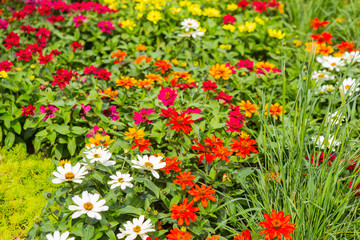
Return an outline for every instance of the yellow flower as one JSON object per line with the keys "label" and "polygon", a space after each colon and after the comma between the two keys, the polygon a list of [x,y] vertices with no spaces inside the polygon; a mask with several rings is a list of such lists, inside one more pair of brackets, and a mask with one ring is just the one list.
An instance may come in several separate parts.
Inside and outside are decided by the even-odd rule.
{"label": "yellow flower", "polygon": [[8,78],[8,75],[6,71],[0,71],[0,78]]}
{"label": "yellow flower", "polygon": [[222,49],[231,50],[231,45],[220,45],[221,50]]}
{"label": "yellow flower", "polygon": [[34,77],[36,76],[32,75],[28,78],[32,81],[36,78]]}
{"label": "yellow flower", "polygon": [[243,131],[241,131],[240,136],[241,138],[245,139],[250,137],[250,135]]}
{"label": "yellow flower", "polygon": [[127,9],[129,7],[125,4],[124,4],[120,7],[123,9]]}
{"label": "yellow flower", "polygon": [[146,9],[146,3],[144,2],[139,2],[141,3],[137,3],[135,6],[135,10],[139,10],[140,12],[144,12]]}
{"label": "yellow flower", "polygon": [[245,116],[247,117],[251,117],[252,115],[252,113],[256,113],[258,108],[259,107],[255,104],[252,104],[248,99],[246,102],[243,100],[239,103],[240,109],[241,110],[245,111]]}
{"label": "yellow flower", "polygon": [[132,19],[129,19],[121,21],[120,22],[122,28],[127,28],[132,31],[133,31],[133,30],[136,25],[135,21],[131,20]]}
{"label": "yellow flower", "polygon": [[346,20],[341,18],[336,18],[336,21],[339,22],[344,22]]}
{"label": "yellow flower", "polygon": [[190,4],[192,5],[188,5],[188,10],[194,15],[196,15],[201,16],[203,13],[202,9],[201,11],[201,6],[198,4]]}
{"label": "yellow flower", "polygon": [[221,16],[219,10],[218,10],[214,8],[205,8],[203,12],[203,15],[209,17],[219,17]]}
{"label": "yellow flower", "polygon": [[180,14],[181,8],[172,7],[169,9],[170,11],[173,15],[177,15],[179,12]]}
{"label": "yellow flower", "polygon": [[136,17],[138,19],[142,18],[143,17],[143,13],[138,13]]}
{"label": "yellow flower", "polygon": [[187,65],[187,63],[186,62],[182,62],[181,65],[182,67],[186,67]]}
{"label": "yellow flower", "polygon": [[238,8],[237,4],[233,3],[232,4],[228,4],[227,6],[227,10],[230,11],[234,11]]}
{"label": "yellow flower", "polygon": [[245,24],[245,30],[248,32],[252,32],[254,31],[256,27],[256,23],[254,22],[250,22],[246,21]]}
{"label": "yellow flower", "polygon": [[246,25],[242,24],[238,26],[238,30],[241,32],[244,32],[245,30],[245,26]]}
{"label": "yellow flower", "polygon": [[297,47],[301,46],[302,44],[302,42],[295,39],[294,41],[293,39],[293,44]]}
{"label": "yellow flower", "polygon": [[260,25],[264,25],[264,20],[258,17],[255,17],[255,22],[259,23]]}
{"label": "yellow flower", "polygon": [[226,30],[229,30],[230,32],[234,32],[236,28],[234,25],[230,24],[226,24],[225,26],[224,24],[222,28]]}
{"label": "yellow flower", "polygon": [[181,7],[187,6],[192,4],[190,3],[192,2],[188,1],[184,0],[186,1],[180,1],[179,4]]}
{"label": "yellow flower", "polygon": [[108,145],[116,140],[110,140],[110,136],[109,135],[103,136],[99,134],[97,134],[96,133],[95,138],[91,138],[90,137],[89,142],[91,142],[86,144],[87,147],[91,147],[92,144],[96,146],[101,145],[103,145],[105,147],[110,146]]}
{"label": "yellow flower", "polygon": [[278,30],[268,29],[268,34],[272,37],[276,38],[281,39],[285,37],[285,33],[284,33],[280,30]]}
{"label": "yellow flower", "polygon": [[179,63],[177,59],[172,59],[171,61],[174,65],[178,65]]}
{"label": "yellow flower", "polygon": [[193,64],[194,66],[198,66],[199,64],[199,62],[195,61]]}
{"label": "yellow flower", "polygon": [[36,65],[35,64],[31,64],[30,67],[31,69],[35,69]]}
{"label": "yellow flower", "polygon": [[125,136],[125,140],[130,139],[140,139],[144,137],[145,135],[144,131],[141,129],[137,130],[134,126],[133,128],[128,128],[129,132],[125,132],[126,138]]}
{"label": "yellow flower", "polygon": [[224,64],[215,64],[217,65],[212,65],[211,69],[209,71],[210,75],[214,77],[215,79],[219,79],[221,78],[225,80],[228,80],[231,75],[232,77],[232,73],[231,69]]}
{"label": "yellow flower", "polygon": [[147,19],[155,24],[157,24],[158,21],[162,19],[161,13],[158,11],[152,11],[148,13],[147,18]]}
{"label": "yellow flower", "polygon": [[66,163],[71,163],[71,161],[66,159],[62,159],[64,160],[60,160],[60,162],[58,164],[59,166],[64,167]]}

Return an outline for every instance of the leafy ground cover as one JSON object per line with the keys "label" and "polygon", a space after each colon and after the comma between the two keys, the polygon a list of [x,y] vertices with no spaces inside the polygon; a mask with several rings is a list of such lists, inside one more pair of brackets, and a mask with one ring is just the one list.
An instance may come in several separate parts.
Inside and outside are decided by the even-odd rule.
{"label": "leafy ground cover", "polygon": [[164,0],[81,2],[40,0],[5,3],[2,10],[0,72],[1,83],[0,114],[0,142],[9,149],[16,143],[26,144],[28,153],[41,152],[55,163],[52,174],[46,174],[57,188],[53,193],[45,192],[47,203],[28,234],[19,231],[19,236],[35,239],[211,239],[358,239],[360,226],[358,190],[360,186],[358,152],[359,118],[357,101],[360,54],[357,45],[359,20],[356,1],[288,1],[168,1]]}

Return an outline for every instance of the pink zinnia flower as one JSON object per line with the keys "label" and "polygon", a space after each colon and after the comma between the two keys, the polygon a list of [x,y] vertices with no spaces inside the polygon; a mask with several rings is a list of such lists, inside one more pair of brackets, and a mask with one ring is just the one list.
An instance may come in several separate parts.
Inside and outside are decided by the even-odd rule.
{"label": "pink zinnia flower", "polygon": [[233,111],[229,111],[229,117],[231,118],[235,118],[242,122],[245,121],[245,117],[244,116],[240,111],[240,106],[236,106],[236,107],[231,110]]}
{"label": "pink zinnia flower", "polygon": [[102,21],[97,24],[98,26],[99,27],[100,27],[102,32],[111,33],[111,30],[115,29],[114,28],[113,23],[112,25],[111,21],[106,21],[108,22]]}
{"label": "pink zinnia flower", "polygon": [[40,113],[46,113],[46,115],[43,119],[43,121],[46,121],[49,117],[51,118],[57,116],[54,113],[58,111],[60,109],[52,105],[47,105],[49,106],[40,106]]}
{"label": "pink zinnia flower", "polygon": [[174,102],[177,96],[176,92],[177,91],[171,88],[162,88],[159,93],[158,98],[158,99],[162,101],[162,103],[166,106],[170,106],[174,105]]}
{"label": "pink zinnia flower", "polygon": [[149,123],[152,123],[152,121],[148,120],[147,117],[149,115],[152,113],[156,112],[155,111],[151,109],[147,109],[143,108],[140,112],[135,112],[134,115],[133,120],[134,118],[135,122],[136,125],[142,122],[146,122],[145,121]]}
{"label": "pink zinnia flower", "polygon": [[213,99],[216,100],[220,100],[218,101],[222,104],[230,104],[232,100],[232,96],[225,93],[226,92],[221,91],[216,98]]}
{"label": "pink zinnia flower", "polygon": [[231,64],[230,63],[226,63],[226,66],[229,67],[233,74],[234,74],[238,71],[234,70],[235,66],[231,66]]}
{"label": "pink zinnia flower", "polygon": [[5,20],[1,20],[0,18],[0,29],[6,30],[8,26],[8,22]]}
{"label": "pink zinnia flower", "polygon": [[87,134],[86,137],[89,138],[93,137],[97,134],[107,135],[105,131],[104,132],[104,128],[101,128],[95,125],[91,131],[90,129],[90,134]]}
{"label": "pink zinnia flower", "polygon": [[224,23],[223,21],[224,26],[226,24],[233,24],[236,20],[237,19],[233,16],[229,14],[228,14],[224,16],[223,19]]}
{"label": "pink zinnia flower", "polygon": [[87,17],[82,15],[78,15],[80,16],[74,16],[73,21],[74,19],[75,26],[76,28],[80,26],[81,25],[83,25],[85,20],[86,20]]}
{"label": "pink zinnia flower", "polygon": [[119,112],[116,111],[116,107],[114,106],[112,106],[108,108],[103,111],[103,114],[107,117],[109,117],[114,121],[118,120],[120,118],[119,116]]}
{"label": "pink zinnia flower", "polygon": [[[81,110],[79,112],[79,116],[84,119],[85,119],[85,115],[91,110],[91,106],[90,105],[86,105],[86,107],[82,102],[81,105]],[[73,109],[75,110],[75,109],[77,106],[78,105],[74,105]]]}
{"label": "pink zinnia flower", "polygon": [[238,65],[237,69],[244,68],[245,68],[249,71],[253,71],[254,63],[254,62],[247,59],[244,60],[240,60],[237,64],[236,62],[237,67]]}
{"label": "pink zinnia flower", "polygon": [[[187,110],[181,112],[189,115],[192,114],[199,114],[201,113],[201,109],[197,108],[196,108],[191,107],[187,108]],[[203,118],[201,117],[195,120],[193,121],[199,121]]]}
{"label": "pink zinnia flower", "polygon": [[166,118],[170,118],[169,117],[174,115],[178,113],[177,112],[175,108],[170,108],[170,107],[166,109],[161,109],[162,114],[161,114],[158,116],[162,116]]}
{"label": "pink zinnia flower", "polygon": [[236,132],[240,132],[240,128],[242,128],[242,123],[239,119],[231,117],[230,120],[226,121],[226,124],[229,128],[225,131]]}

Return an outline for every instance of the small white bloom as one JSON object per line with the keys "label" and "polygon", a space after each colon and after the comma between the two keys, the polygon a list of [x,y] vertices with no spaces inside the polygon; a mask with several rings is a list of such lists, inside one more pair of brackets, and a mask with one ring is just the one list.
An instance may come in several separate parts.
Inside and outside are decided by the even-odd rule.
{"label": "small white bloom", "polygon": [[84,178],[84,175],[88,173],[85,167],[81,167],[81,163],[78,163],[74,166],[71,165],[71,163],[65,163],[64,167],[60,166],[57,167],[57,171],[58,172],[54,171],[53,174],[56,178],[55,177],[52,181],[53,183],[58,184],[66,181],[69,182],[82,183],[82,178]]}
{"label": "small white bloom", "polygon": [[199,30],[194,30],[196,31],[188,31],[184,34],[179,34],[179,36],[184,37],[191,37],[196,38],[200,36],[203,36],[204,34],[205,33]]}
{"label": "small white bloom", "polygon": [[112,180],[107,183],[111,185],[111,187],[109,188],[113,189],[120,186],[121,189],[124,190],[125,190],[126,187],[132,188],[133,186],[134,185],[130,182],[134,179],[129,175],[131,174],[123,174],[117,170],[116,175],[111,175],[110,178],[114,180]]}
{"label": "small white bloom", "polygon": [[338,125],[340,122],[340,125],[343,121],[345,117],[346,116],[342,116],[341,118],[341,114],[340,112],[337,112],[333,113],[332,114],[330,113],[328,117],[328,123]]}
{"label": "small white bloom", "polygon": [[159,174],[155,171],[158,169],[160,169],[166,166],[166,162],[162,162],[162,156],[156,157],[152,155],[150,157],[146,155],[145,154],[142,158],[140,155],[137,155],[138,160],[132,160],[130,161],[134,164],[133,167],[136,168],[146,170],[151,172],[154,177],[158,179],[159,178]]}
{"label": "small white bloom", "polygon": [[359,88],[357,88],[356,79],[348,78],[346,79],[344,79],[344,80],[340,86],[340,90],[344,91],[344,94],[347,94],[348,90],[349,92],[350,90],[349,95],[352,95],[354,92],[359,90]]}
{"label": "small white bloom", "polygon": [[[345,62],[339,57],[328,56],[327,55],[326,60],[323,61],[322,64],[323,67],[326,68],[330,69],[331,71],[335,69],[336,71],[340,71],[339,66],[344,66],[345,64]],[[323,58],[325,58],[324,56]]]}
{"label": "small white bloom", "polygon": [[326,81],[329,80],[333,80],[335,79],[334,75],[333,75],[329,72],[325,70],[321,70],[323,71],[315,71],[312,73],[312,77],[310,78],[317,80],[317,81],[322,80]]}
{"label": "small white bloom", "polygon": [[347,62],[345,63],[351,64],[349,63],[353,62],[351,63],[360,62],[360,55],[359,51],[354,51],[352,52],[345,52],[343,56],[341,57]]}
{"label": "small white bloom", "polygon": [[323,85],[317,90],[315,90],[315,94],[317,95],[322,94],[328,94],[334,91],[335,89],[336,88],[332,85]]}
{"label": "small white bloom", "polygon": [[[109,166],[114,165],[117,163],[114,161],[110,161],[110,159],[112,155],[107,148],[100,147],[96,147],[94,148],[90,148],[89,150],[84,152],[86,154],[85,156],[89,161],[90,159],[90,163],[94,163],[96,162],[105,166]],[[84,161],[86,162],[85,158]]]}
{"label": "small white bloom", "polygon": [[316,57],[316,59],[320,64],[324,64],[323,63],[328,61],[328,60],[327,56],[318,56],[320,57]]}
{"label": "small white bloom", "polygon": [[55,231],[52,236],[52,234],[47,234],[46,236],[47,240],[75,240],[75,237],[68,238],[68,237],[70,233],[67,231],[61,234],[60,233],[59,231]]}
{"label": "small white bloom", "polygon": [[99,220],[101,220],[101,216],[99,212],[106,211],[110,208],[104,204],[106,203],[105,199],[98,201],[101,195],[97,194],[92,194],[85,191],[82,194],[82,198],[81,198],[77,195],[72,198],[72,199],[76,205],[71,205],[69,206],[69,210],[73,211],[77,211],[72,215],[72,218],[77,218],[83,214],[87,214],[90,218],[95,218]]}
{"label": "small white bloom", "polygon": [[[329,137],[326,144],[328,149],[329,148],[332,147],[333,150],[334,148],[335,147],[340,145],[340,141],[335,140],[334,136],[329,136]],[[325,137],[323,136],[319,136],[319,137],[316,142],[317,147],[321,147],[319,148],[323,149],[325,148]],[[315,141],[316,139],[316,137],[312,137],[312,140]]]}
{"label": "small white bloom", "polygon": [[153,226],[151,223],[150,219],[149,219],[144,222],[145,218],[142,214],[139,218],[135,218],[134,217],[133,222],[128,221],[122,226],[126,229],[123,229],[119,228],[120,232],[117,236],[120,240],[121,239],[125,237],[127,238],[124,240],[133,240],[137,238],[137,236],[140,236],[142,240],[146,240],[147,237],[150,237],[146,234],[149,232],[153,232],[156,230],[152,228]]}
{"label": "small white bloom", "polygon": [[181,29],[185,29],[185,31],[189,31],[191,29],[197,30],[198,29],[200,25],[196,20],[192,19],[188,18],[190,19],[186,19],[181,22],[182,27],[181,28]]}

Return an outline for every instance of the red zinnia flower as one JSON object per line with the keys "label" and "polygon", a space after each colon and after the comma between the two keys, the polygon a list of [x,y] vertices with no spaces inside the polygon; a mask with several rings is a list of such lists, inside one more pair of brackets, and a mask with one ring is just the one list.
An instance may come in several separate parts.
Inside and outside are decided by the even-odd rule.
{"label": "red zinnia flower", "polygon": [[328,44],[332,44],[332,41],[330,39],[334,38],[333,37],[331,33],[325,32],[320,33],[322,34],[315,34],[311,35],[311,38],[318,42],[318,43],[327,42]]}
{"label": "red zinnia flower", "polygon": [[9,49],[15,46],[16,47],[20,47],[19,42],[20,42],[20,38],[18,34],[19,33],[10,32],[7,36],[4,41],[6,42],[3,45],[7,48],[5,49]]}
{"label": "red zinnia flower", "polygon": [[77,48],[78,49],[81,51],[82,45],[82,44],[76,41],[75,41],[71,43],[70,44],[72,48],[72,51],[75,52]]}
{"label": "red zinnia flower", "polygon": [[238,2],[238,7],[240,7],[244,9],[249,5],[249,2],[245,1],[247,0],[243,0]]}
{"label": "red zinnia flower", "polygon": [[166,235],[167,239],[168,240],[191,240],[192,236],[190,233],[182,231],[176,228],[170,230],[170,234]]}
{"label": "red zinnia flower", "polygon": [[24,49],[19,49],[19,51],[14,54],[18,57],[18,58],[19,61],[23,60],[27,62],[31,60],[32,58],[32,52],[30,50],[26,49],[22,50]]}
{"label": "red zinnia flower", "polygon": [[196,183],[195,188],[197,189],[194,189],[194,188],[188,191],[189,194],[194,196],[193,201],[196,202],[199,200],[201,200],[202,205],[204,208],[207,207],[207,199],[211,200],[212,201],[216,201],[216,197],[210,194],[212,194],[216,192],[215,190],[211,190],[212,185],[211,185],[208,187],[206,187],[203,183],[201,187],[199,187]]}
{"label": "red zinnia flower", "polygon": [[173,125],[170,130],[174,130],[178,131],[182,130],[185,134],[188,134],[192,129],[191,124],[195,121],[191,120],[190,121],[191,116],[185,116],[185,113],[181,113],[181,115],[180,115],[177,113],[172,116],[169,117],[173,120],[169,120],[166,124],[166,125],[170,125],[173,124]]}
{"label": "red zinnia flower", "polygon": [[318,166],[319,166],[321,162],[322,164],[324,160],[328,158],[328,159],[327,163],[330,167],[332,160],[333,162],[336,157],[336,155],[332,154],[329,155],[331,156],[327,156],[327,154],[322,152],[319,157],[318,155],[319,154],[315,152],[310,156],[311,155],[304,157],[308,160],[311,159],[311,163]]}
{"label": "red zinnia flower", "polygon": [[181,160],[177,161],[177,157],[176,156],[172,158],[171,159],[167,157],[165,157],[165,161],[162,162],[166,162],[166,166],[160,170],[165,171],[165,174],[168,175],[172,169],[173,170],[176,172],[182,171],[181,170],[181,169],[178,165],[182,162],[180,161]]}
{"label": "red zinnia flower", "polygon": [[189,186],[191,187],[195,185],[193,181],[191,180],[195,179],[195,176],[190,176],[191,174],[191,172],[180,172],[179,175],[175,176],[178,178],[174,180],[174,183],[181,185],[181,189],[183,190],[187,187],[185,186]]}
{"label": "red zinnia flower", "polygon": [[224,23],[223,21],[224,26],[226,24],[230,24],[228,23],[233,24],[236,20],[237,19],[233,16],[229,14],[228,14],[224,16],[223,19]]}
{"label": "red zinnia flower", "polygon": [[234,143],[232,144],[231,145],[231,151],[232,149],[235,153],[235,155],[240,155],[240,157],[244,159],[247,156],[245,155],[250,155],[251,152],[255,153],[259,153],[258,152],[255,148],[257,147],[251,146],[256,143],[256,141],[252,139],[246,138],[244,139],[240,137],[239,136],[237,141],[237,139],[232,139],[230,140]]}
{"label": "red zinnia flower", "polygon": [[[355,188],[358,190],[360,190],[360,184],[358,184]],[[351,188],[353,184],[353,182],[348,183],[350,184],[349,187]],[[357,194],[360,198],[360,192],[359,192]]]}
{"label": "red zinnia flower", "polygon": [[285,239],[290,240],[292,240],[292,237],[288,234],[293,232],[295,228],[294,229],[295,224],[293,223],[288,223],[291,217],[290,215],[286,215],[284,218],[284,212],[281,211],[277,214],[275,210],[271,210],[271,216],[265,213],[264,217],[266,221],[258,223],[260,224],[258,225],[267,228],[260,233],[261,235],[266,234],[265,236],[265,240],[270,240],[276,237],[280,240],[282,239],[282,235],[284,235]]}
{"label": "red zinnia flower", "polygon": [[341,44],[338,44],[337,47],[339,49],[343,51],[341,52],[345,52],[347,50],[350,52],[354,51],[353,50],[353,48],[355,44],[354,42],[346,42],[348,41],[344,42],[342,40]]}
{"label": "red zinnia flower", "polygon": [[264,12],[262,11],[267,11],[267,4],[264,0],[264,2],[257,1],[253,1],[252,5],[255,11],[256,11],[260,13]]}
{"label": "red zinnia flower", "polygon": [[235,237],[234,235],[234,240],[252,240],[251,234],[249,230],[245,230],[242,234],[237,234]]}
{"label": "red zinnia flower", "polygon": [[166,71],[170,68],[171,68],[171,63],[170,65],[167,61],[163,60],[159,60],[153,64],[158,67],[154,70],[156,71],[160,69],[161,69],[161,73],[164,74],[165,74]]}
{"label": "red zinnia flower", "polygon": [[311,28],[312,26],[314,30],[316,30],[320,27],[326,27],[324,26],[330,23],[329,21],[321,21],[317,18],[316,18],[312,20],[311,21]]}
{"label": "red zinnia flower", "polygon": [[215,158],[219,158],[226,161],[227,162],[229,162],[229,156],[231,156],[233,152],[229,150],[228,151],[228,147],[224,147],[221,145],[219,145],[214,148],[213,149],[213,153],[215,154]]}
{"label": "red zinnia flower", "polygon": [[132,145],[131,149],[136,149],[134,148],[139,147],[139,151],[141,154],[144,150],[144,149],[149,151],[151,149],[147,146],[153,145],[149,142],[149,139],[145,140],[146,139],[142,138],[138,140],[136,139],[134,139],[133,146]]}
{"label": "red zinnia flower", "polygon": [[190,148],[199,152],[196,153],[200,154],[199,159],[200,162],[205,158],[208,163],[212,163],[215,158],[215,157],[212,151],[212,145],[208,143],[203,144],[205,145],[200,144],[202,143],[196,142],[197,146],[193,146]]}
{"label": "red zinnia flower", "polygon": [[201,88],[205,91],[214,91],[216,92],[217,85],[216,82],[211,82],[209,79],[208,81],[204,81],[202,84],[202,87]]}
{"label": "red zinnia flower", "polygon": [[221,91],[216,98],[213,99],[216,100],[220,100],[218,101],[222,104],[230,104],[232,100],[232,97],[234,96],[229,95],[222,91]]}
{"label": "red zinnia flower", "polygon": [[43,56],[41,52],[39,59],[38,57],[38,60],[40,65],[44,64],[45,66],[48,62],[52,62],[53,58],[51,53],[44,56]]}
{"label": "red zinnia flower", "polygon": [[13,63],[12,63],[7,60],[3,60],[5,61],[0,62],[0,71],[6,71],[6,72],[10,71],[12,66],[13,66]]}
{"label": "red zinnia flower", "polygon": [[[79,75],[78,74],[78,73],[72,70],[62,69],[60,69],[56,71],[56,75],[53,76],[54,80],[54,81],[51,85],[51,86],[58,85],[60,89],[63,89],[68,83],[69,85],[70,80],[72,80],[73,76]],[[75,78],[77,78],[76,76]]]}
{"label": "red zinnia flower", "polygon": [[29,115],[34,115],[34,113],[35,107],[33,105],[29,104],[27,107],[23,106],[21,110],[22,111],[21,116],[25,116],[24,115],[27,117]]}
{"label": "red zinnia flower", "polygon": [[199,209],[198,207],[193,207],[194,201],[190,201],[188,204],[188,200],[186,197],[183,202],[183,204],[177,205],[178,204],[173,204],[171,208],[172,213],[171,216],[174,220],[178,219],[178,223],[180,226],[184,224],[184,221],[186,225],[190,225],[190,218],[193,222],[194,221],[196,220],[198,216],[194,213],[200,210]]}

